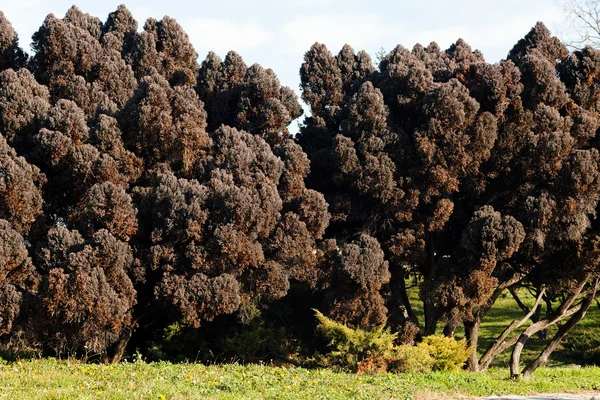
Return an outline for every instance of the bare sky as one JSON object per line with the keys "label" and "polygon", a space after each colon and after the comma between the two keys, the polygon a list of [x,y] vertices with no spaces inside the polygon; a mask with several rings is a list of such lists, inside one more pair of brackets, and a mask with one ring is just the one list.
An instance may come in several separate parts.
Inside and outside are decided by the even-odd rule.
{"label": "bare sky", "polygon": [[[487,61],[494,62],[504,58],[514,43],[525,35],[537,21],[543,21],[551,30],[559,27],[564,18],[561,11],[552,0],[503,0],[499,1],[477,0],[408,0],[383,1],[345,0],[231,0],[227,1],[203,0],[131,0],[125,3],[142,28],[147,17],[159,19],[166,15],[176,18],[189,35],[201,62],[208,51],[213,50],[223,58],[229,49],[240,53],[248,65],[256,62],[275,71],[282,83],[298,91],[299,80],[298,72],[305,51],[316,41],[324,43],[336,54],[344,43],[349,43],[356,51],[364,49],[373,56],[382,47],[388,51],[400,43],[409,49],[417,42],[425,45],[434,40],[444,49],[461,37],[474,48],[482,51]],[[21,46],[29,51],[31,36],[42,23],[46,15],[50,13],[62,18],[74,0],[0,0],[0,8],[12,23],[20,37]],[[79,0],[76,5],[83,11],[105,20],[109,12],[114,11],[123,0]]]}

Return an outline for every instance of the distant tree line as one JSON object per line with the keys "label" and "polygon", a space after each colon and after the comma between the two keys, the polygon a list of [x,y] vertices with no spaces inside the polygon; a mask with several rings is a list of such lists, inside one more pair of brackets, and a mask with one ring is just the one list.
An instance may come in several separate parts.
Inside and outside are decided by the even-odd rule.
{"label": "distant tree line", "polygon": [[[500,353],[512,349],[511,374],[528,376],[542,364],[593,303],[599,284],[600,243],[596,216],[600,194],[600,51],[587,47],[572,53],[539,22],[499,63],[491,64],[461,39],[443,52],[435,42],[409,50],[399,45],[374,65],[367,53],[345,46],[336,55],[317,42],[306,53],[300,69],[302,98],[311,109],[295,137],[286,128],[304,112],[294,91],[281,85],[273,71],[256,64],[249,67],[233,50],[222,59],[212,52],[200,63],[187,35],[173,18],[148,19],[140,33],[132,14],[122,5],[103,22],[73,6],[61,20],[50,13],[33,37],[32,57],[19,48],[17,34],[0,11],[0,340],[5,350],[34,349],[57,356],[98,353],[106,363],[120,360],[128,348],[169,350],[168,336],[177,335],[181,344],[194,349],[213,346],[222,337],[237,335],[259,318],[262,329],[286,326],[288,336],[270,335],[277,344],[290,339],[309,344],[316,322],[309,309],[314,306],[335,320],[359,328],[388,322],[402,343],[412,343],[434,333],[440,322],[449,337],[462,324],[469,344],[477,349],[469,361],[470,370],[485,370]],[[516,287],[528,287],[538,299],[520,321],[514,321],[487,349],[478,348],[479,327],[498,297],[508,289],[517,298]],[[529,338],[559,324],[537,358],[521,370],[520,355]],[[420,325],[407,289],[407,281],[417,275],[426,319]]]}

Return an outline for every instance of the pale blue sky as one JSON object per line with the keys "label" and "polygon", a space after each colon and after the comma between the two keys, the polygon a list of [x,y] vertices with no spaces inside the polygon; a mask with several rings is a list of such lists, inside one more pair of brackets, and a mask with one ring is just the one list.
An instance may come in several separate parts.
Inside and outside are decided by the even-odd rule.
{"label": "pale blue sky", "polygon": [[[441,0],[411,1],[400,0],[375,2],[360,0],[256,0],[200,1],[168,0],[104,0],[79,0],[76,5],[83,11],[105,20],[108,14],[124,2],[138,22],[140,30],[148,17],[159,19],[166,15],[176,18],[189,35],[201,61],[210,49],[222,57],[231,49],[240,53],[248,65],[257,62],[274,70],[284,84],[298,91],[298,72],[305,51],[316,41],[324,43],[336,54],[344,43],[350,44],[356,51],[364,49],[372,55],[382,47],[389,51],[398,43],[410,48],[417,42],[425,45],[434,39],[444,49],[461,37],[474,48],[480,49],[488,62],[496,62],[503,58],[515,42],[526,34],[537,21],[543,21],[550,29],[557,29],[563,20],[561,11],[552,0],[467,0],[445,1]],[[75,0],[0,0],[0,7],[19,34],[21,45],[28,50],[31,36],[39,27],[49,12],[61,18]]]}

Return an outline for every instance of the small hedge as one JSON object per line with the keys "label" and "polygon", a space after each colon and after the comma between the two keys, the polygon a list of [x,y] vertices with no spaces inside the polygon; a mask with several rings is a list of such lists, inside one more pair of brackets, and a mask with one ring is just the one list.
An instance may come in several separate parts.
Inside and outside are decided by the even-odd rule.
{"label": "small hedge", "polygon": [[360,329],[352,329],[325,316],[317,310],[315,310],[316,316],[319,321],[318,329],[330,340],[329,345],[331,351],[323,357],[323,362],[329,365],[343,369],[357,371],[361,368],[374,371],[380,369],[385,359],[392,355],[395,347],[394,342],[396,339],[397,335],[393,333],[383,324],[368,330]]}
{"label": "small hedge", "polygon": [[424,338],[422,343],[416,345],[427,350],[434,360],[433,370],[440,371],[455,371],[462,368],[474,349],[468,347],[465,339],[458,341],[450,337],[433,335]]}
{"label": "small hedge", "polygon": [[328,354],[321,356],[322,362],[329,366],[356,372],[360,374],[384,372],[419,373],[434,371],[453,371],[461,369],[474,349],[468,347],[464,339],[459,341],[443,336],[429,336],[415,346],[407,345],[396,345],[397,334],[392,332],[384,324],[376,326],[370,329],[351,328],[327,317],[315,309],[316,316],[319,321],[318,329],[330,340],[329,346],[331,350]]}
{"label": "small hedge", "polygon": [[403,345],[397,346],[392,358],[388,361],[388,372],[411,373],[423,373],[432,371],[436,362],[430,353],[428,349],[420,344],[416,346],[410,345]]}

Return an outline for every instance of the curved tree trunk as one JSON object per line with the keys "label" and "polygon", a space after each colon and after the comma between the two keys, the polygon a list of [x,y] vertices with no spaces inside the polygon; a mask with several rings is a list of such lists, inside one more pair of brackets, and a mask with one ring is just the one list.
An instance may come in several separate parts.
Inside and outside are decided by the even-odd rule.
{"label": "curved tree trunk", "polygon": [[454,337],[455,331],[458,326],[459,322],[460,321],[454,320],[449,320],[451,321],[447,321],[444,327],[443,331],[443,335],[447,337]]}
{"label": "curved tree trunk", "polygon": [[[522,302],[515,289],[512,287],[508,289],[511,295],[521,310],[522,310],[529,315],[532,322],[534,323],[538,322],[541,318],[541,308],[542,310],[541,303],[533,307],[534,312],[530,314],[530,310],[528,306]],[[543,330],[539,332],[538,331],[537,335],[540,340],[546,340],[547,336],[547,330]],[[538,287],[536,290],[536,299],[539,294],[541,289]]]}
{"label": "curved tree trunk", "polygon": [[580,310],[582,303],[575,306],[571,307],[585,286],[590,276],[589,274],[582,280],[577,288],[561,305],[551,316],[529,326],[519,337],[513,348],[510,361],[510,373],[513,378],[521,377],[520,368],[520,357],[525,344],[532,335],[557,323],[564,319],[569,317]]}
{"label": "curved tree trunk", "polygon": [[400,288],[400,297],[404,306],[406,310],[407,316],[409,320],[418,325],[418,319],[411,305],[406,286],[406,273],[407,272],[403,271],[399,284]]}
{"label": "curved tree trunk", "polygon": [[[421,293],[420,295],[423,301],[425,324],[423,334],[427,336],[435,334],[437,325],[440,318],[439,311],[435,305],[432,297],[427,294]],[[427,258],[425,268],[423,272],[423,276],[425,280],[434,280],[436,262],[434,233],[430,233],[427,238]]]}
{"label": "curved tree trunk", "polygon": [[110,349],[103,357],[103,362],[109,364],[115,364],[120,362],[125,352],[128,343],[131,337],[133,332],[133,328],[127,328],[123,333],[119,339]]}
{"label": "curved tree trunk", "polygon": [[473,348],[473,352],[467,362],[467,368],[472,371],[480,371],[481,369],[477,351],[479,334],[479,328],[483,319],[486,314],[493,306],[503,291],[523,278],[521,274],[515,274],[515,275],[498,285],[498,286],[485,304],[480,305],[478,309],[473,314],[472,319],[462,320],[465,327],[465,336],[467,339],[469,346]]}
{"label": "curved tree trunk", "polygon": [[102,362],[109,364],[115,364],[120,362],[124,354],[128,344],[137,326],[139,321],[150,313],[150,311],[146,311],[141,313],[138,317],[134,319],[130,325],[124,328],[121,336],[116,343],[113,344],[102,357]]}
{"label": "curved tree trunk", "polygon": [[600,280],[597,277],[588,291],[588,293],[582,302],[579,308],[567,322],[561,326],[553,338],[546,346],[537,358],[526,366],[522,372],[521,376],[525,379],[529,379],[534,371],[541,366],[547,363],[549,357],[556,348],[560,342],[568,333],[585,315],[596,296]]}
{"label": "curved tree trunk", "polygon": [[407,292],[406,281],[406,273],[402,267],[396,266],[391,268],[392,276],[390,282],[390,293],[386,305],[390,311],[388,322],[389,326],[396,331],[401,330],[405,323],[408,321],[412,322],[415,326],[419,326],[419,321],[413,309]]}
{"label": "curved tree trunk", "polygon": [[481,358],[479,364],[479,370],[484,371],[488,369],[493,360],[507,349],[516,344],[519,337],[518,336],[508,339],[509,335],[528,321],[535,310],[540,304],[545,293],[545,289],[542,289],[538,296],[534,305],[530,311],[520,320],[515,320],[499,335],[497,339],[490,344]]}

